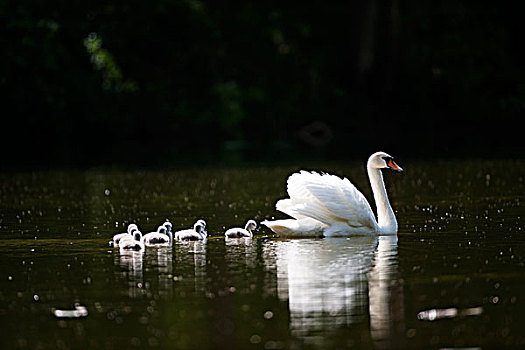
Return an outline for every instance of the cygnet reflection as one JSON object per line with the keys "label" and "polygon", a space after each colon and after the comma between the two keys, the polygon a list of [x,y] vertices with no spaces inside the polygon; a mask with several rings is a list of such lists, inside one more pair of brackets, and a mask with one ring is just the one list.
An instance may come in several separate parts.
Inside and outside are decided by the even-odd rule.
{"label": "cygnet reflection", "polygon": [[173,293],[173,256],[171,247],[157,247],[159,248],[142,251],[124,251],[119,254],[115,254],[114,263],[119,267],[117,274],[120,280],[124,280],[127,284],[127,288],[124,289],[126,294],[132,298],[148,294],[161,299],[170,299]]}
{"label": "cygnet reflection", "polygon": [[[193,265],[195,290],[197,292],[206,292],[207,264],[207,259],[206,240],[199,240],[197,241],[190,241],[176,244],[174,247],[175,265],[178,266],[189,266]],[[191,276],[185,274],[185,278],[189,277]],[[190,270],[185,272],[190,273]]]}
{"label": "cygnet reflection", "polygon": [[170,300],[173,295],[173,255],[171,246],[166,247],[159,247],[156,249],[150,249],[146,251],[144,259],[145,263],[145,286],[147,289],[147,293],[150,293],[162,300]]}
{"label": "cygnet reflection", "polygon": [[142,294],[143,290],[142,288],[144,284],[143,269],[143,264],[144,250],[137,251],[127,250],[116,254],[114,259],[115,265],[121,267],[118,272],[119,276],[124,278],[127,282],[127,295],[131,298],[135,298]]}
{"label": "cygnet reflection", "polygon": [[257,258],[257,246],[256,241],[251,237],[241,237],[243,238],[225,239],[225,243],[226,251],[225,258],[228,262],[230,266],[234,266],[237,264],[241,264],[248,267],[252,267],[256,266]]}

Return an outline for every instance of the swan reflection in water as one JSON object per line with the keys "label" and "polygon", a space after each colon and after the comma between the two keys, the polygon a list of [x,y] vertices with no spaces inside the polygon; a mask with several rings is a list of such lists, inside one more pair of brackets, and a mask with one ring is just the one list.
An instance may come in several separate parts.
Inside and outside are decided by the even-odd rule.
{"label": "swan reflection in water", "polygon": [[275,266],[277,277],[277,293],[279,299],[288,301],[290,316],[290,331],[292,335],[302,339],[307,343],[318,345],[325,340],[315,335],[326,334],[356,324],[366,324],[369,320],[370,336],[375,348],[387,347],[393,320],[392,314],[391,281],[397,275],[397,236],[374,236],[343,238],[305,239],[267,243],[265,255],[267,267]]}
{"label": "swan reflection in water", "polygon": [[124,293],[131,298],[135,298],[150,293],[162,299],[169,299],[172,295],[172,279],[173,267],[171,247],[150,248],[146,251],[125,251],[115,254],[114,264],[119,267],[118,275],[127,281],[127,288]]}
{"label": "swan reflection in water", "polygon": [[372,267],[368,274],[369,313],[370,321],[370,332],[376,348],[387,348],[393,339],[397,339],[399,341],[401,337],[394,336],[403,333],[405,327],[404,323],[403,296],[402,286],[397,279],[398,266],[397,257],[397,251],[398,235],[378,236],[378,245],[374,253],[374,258]]}

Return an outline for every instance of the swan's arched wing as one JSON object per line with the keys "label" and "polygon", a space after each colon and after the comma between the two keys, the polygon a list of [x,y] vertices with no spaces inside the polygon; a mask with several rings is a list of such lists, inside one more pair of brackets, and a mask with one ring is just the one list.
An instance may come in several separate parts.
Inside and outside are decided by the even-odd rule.
{"label": "swan's arched wing", "polygon": [[374,228],[376,224],[374,215],[367,200],[347,178],[342,179],[333,175],[302,171],[290,176],[288,180],[288,189],[289,199],[282,200],[277,203],[276,208],[281,211],[297,219],[305,217],[309,217],[329,225],[339,222],[345,223],[352,227],[369,227]]}

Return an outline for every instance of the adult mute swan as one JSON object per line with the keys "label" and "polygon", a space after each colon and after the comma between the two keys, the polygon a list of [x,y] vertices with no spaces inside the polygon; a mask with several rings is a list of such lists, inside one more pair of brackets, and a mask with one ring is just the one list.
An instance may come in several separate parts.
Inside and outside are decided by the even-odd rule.
{"label": "adult mute swan", "polygon": [[355,234],[396,234],[398,226],[395,215],[389,201],[381,170],[386,168],[398,171],[403,171],[394,161],[393,157],[383,152],[377,152],[370,156],[367,163],[367,170],[377,208],[377,220],[368,202],[361,192],[347,179],[328,174],[303,171],[291,175],[287,182],[287,191],[290,198],[279,200],[276,204],[276,209],[292,217],[291,219],[260,222],[274,232],[283,236],[345,236]]}
{"label": "adult mute swan", "polygon": [[248,220],[245,226],[245,228],[232,228],[228,229],[225,233],[225,237],[228,238],[252,237],[253,235],[252,230],[255,230],[257,227],[257,223],[253,220]]}

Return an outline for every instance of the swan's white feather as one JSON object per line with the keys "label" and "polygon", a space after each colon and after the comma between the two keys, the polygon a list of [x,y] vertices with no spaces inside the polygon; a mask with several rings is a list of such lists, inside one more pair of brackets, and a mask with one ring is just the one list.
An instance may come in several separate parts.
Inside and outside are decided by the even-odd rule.
{"label": "swan's white feather", "polygon": [[329,226],[336,225],[347,225],[347,230],[361,228],[371,230],[376,230],[377,226],[374,215],[367,200],[348,179],[326,174],[321,174],[314,172],[301,171],[292,175],[288,178],[287,187],[290,198],[278,201],[276,205],[276,209],[296,219],[309,217]]}
{"label": "swan's white feather", "polygon": [[324,235],[324,232],[328,226],[316,220],[309,218],[301,218],[299,219],[286,219],[269,221],[267,220],[261,222],[261,224],[266,226],[276,233],[285,236],[302,237],[300,236],[309,237],[316,236],[320,236]]}

